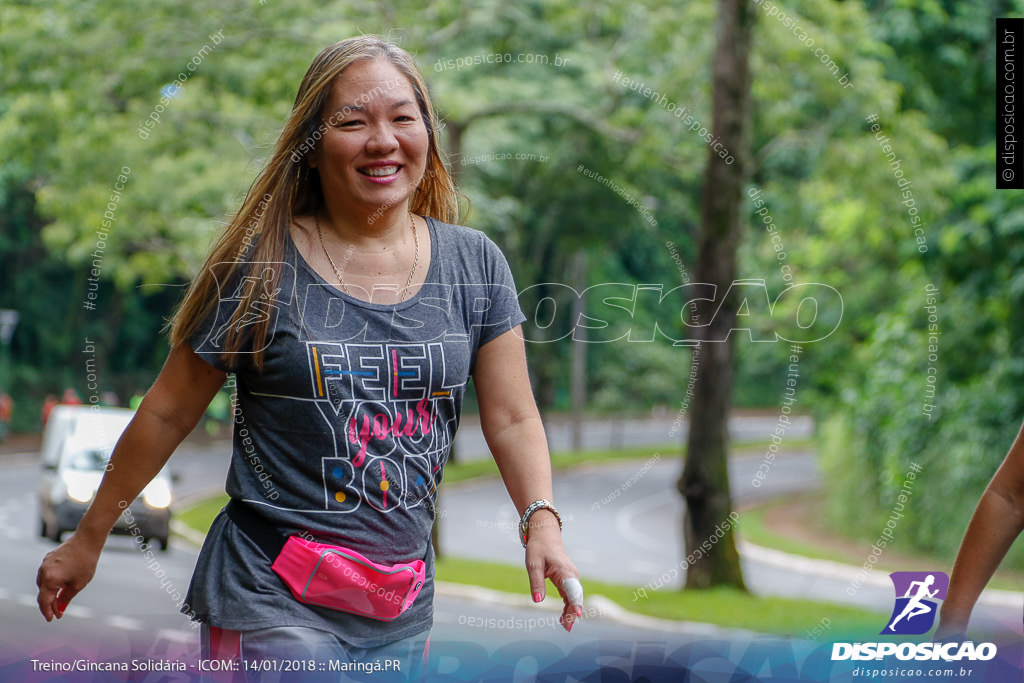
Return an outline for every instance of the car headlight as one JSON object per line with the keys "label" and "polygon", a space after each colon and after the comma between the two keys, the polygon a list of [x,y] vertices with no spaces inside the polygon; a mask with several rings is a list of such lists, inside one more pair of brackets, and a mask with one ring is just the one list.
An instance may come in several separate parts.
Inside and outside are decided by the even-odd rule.
{"label": "car headlight", "polygon": [[158,479],[151,482],[144,490],[142,495],[144,503],[150,507],[161,509],[169,506],[172,498],[169,484],[166,481]]}
{"label": "car headlight", "polygon": [[95,493],[95,488],[91,483],[80,481],[76,481],[72,480],[67,482],[67,493],[68,497],[75,501],[82,503],[89,503],[92,499]]}

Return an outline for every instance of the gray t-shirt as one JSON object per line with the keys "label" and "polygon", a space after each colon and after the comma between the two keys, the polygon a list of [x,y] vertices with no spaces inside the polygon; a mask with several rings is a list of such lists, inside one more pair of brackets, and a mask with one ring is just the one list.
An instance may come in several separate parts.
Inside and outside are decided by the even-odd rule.
{"label": "gray t-shirt", "polygon": [[[458,424],[464,393],[479,347],[524,321],[511,271],[497,246],[479,230],[428,220],[432,251],[425,285],[406,301],[391,305],[372,304],[352,297],[322,279],[299,254],[289,235],[282,264],[247,264],[247,272],[220,286],[220,303],[190,342],[197,353],[213,366],[228,372],[233,364],[237,382],[232,457],[225,491],[259,512],[285,534],[310,533],[320,541],[347,546],[378,563],[387,564],[423,559],[427,566],[427,582],[410,609],[391,623],[300,603],[270,567],[272,561],[222,513],[214,520],[199,557],[186,602],[200,620],[224,629],[248,630],[282,626],[305,626],[329,631],[357,647],[374,647],[428,630],[432,625],[433,557],[430,539],[436,493]],[[240,322],[245,326],[269,315],[272,321],[262,371],[256,371],[245,351],[227,359],[222,353],[221,340],[244,287],[262,287],[258,274],[269,268],[280,268],[280,289],[265,294]]]}

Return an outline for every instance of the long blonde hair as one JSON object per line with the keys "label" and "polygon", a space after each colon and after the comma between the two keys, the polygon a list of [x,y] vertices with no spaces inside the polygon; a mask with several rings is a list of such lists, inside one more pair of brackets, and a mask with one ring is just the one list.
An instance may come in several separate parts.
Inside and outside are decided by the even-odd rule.
{"label": "long blonde hair", "polygon": [[[250,187],[241,206],[215,242],[200,273],[194,279],[171,322],[170,346],[187,343],[219,303],[219,286],[229,283],[245,262],[276,263],[283,261],[286,239],[293,216],[321,210],[324,202],[318,171],[306,164],[305,155],[313,150],[323,134],[325,108],[335,79],[348,67],[357,62],[385,58],[409,79],[428,133],[429,142],[425,172],[410,201],[411,211],[449,223],[457,221],[458,196],[438,143],[438,121],[422,75],[409,52],[374,35],[364,35],[333,43],[314,58],[301,83],[290,115],[268,161]],[[276,291],[280,276],[279,269],[264,269],[262,287],[251,287],[241,293],[222,347],[224,363],[233,368],[237,353],[248,343],[254,351],[250,356],[256,367],[262,369],[263,351],[272,320],[269,315],[254,324],[241,324],[245,311],[258,311],[260,295]]]}

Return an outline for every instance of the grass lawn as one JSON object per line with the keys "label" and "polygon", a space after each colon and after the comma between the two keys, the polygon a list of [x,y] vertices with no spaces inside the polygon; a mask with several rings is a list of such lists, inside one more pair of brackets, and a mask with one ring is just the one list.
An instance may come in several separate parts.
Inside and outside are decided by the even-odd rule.
{"label": "grass lawn", "polygon": [[174,513],[177,518],[188,526],[203,534],[207,533],[213,520],[217,514],[227,503],[229,499],[226,494],[220,494],[204,500]]}
{"label": "grass lawn", "polygon": [[780,509],[791,504],[791,498],[776,502],[770,502],[741,510],[742,529],[739,534],[743,539],[758,545],[801,556],[838,562],[847,564],[860,565],[865,561],[863,552],[855,554],[836,550],[775,532],[765,518],[774,510]]}

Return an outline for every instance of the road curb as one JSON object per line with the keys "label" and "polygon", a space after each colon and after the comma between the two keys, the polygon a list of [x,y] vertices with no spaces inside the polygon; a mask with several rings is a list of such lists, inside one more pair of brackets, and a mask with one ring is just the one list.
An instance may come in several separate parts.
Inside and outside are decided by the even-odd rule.
{"label": "road curb", "polygon": [[205,540],[205,535],[197,531],[180,520],[172,518],[170,522],[171,531],[191,545],[195,546],[197,550],[201,548]]}
{"label": "road curb", "polygon": [[[743,540],[738,540],[737,545],[742,558],[751,559],[783,569],[829,578],[841,578],[852,582],[859,579],[859,585],[867,584],[882,588],[892,588],[892,584],[885,569],[869,572],[863,577],[864,568],[843,563],[795,555],[757,545]],[[988,588],[982,592],[977,602],[993,607],[1014,607],[1019,610],[1024,608],[1024,592],[1019,592]]]}

